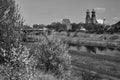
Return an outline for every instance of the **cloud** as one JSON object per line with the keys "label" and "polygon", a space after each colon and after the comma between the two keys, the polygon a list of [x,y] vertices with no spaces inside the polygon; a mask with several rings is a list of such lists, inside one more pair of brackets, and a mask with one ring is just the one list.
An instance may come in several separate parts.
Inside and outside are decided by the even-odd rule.
{"label": "cloud", "polygon": [[118,17],[114,17],[113,20],[120,20],[120,18]]}
{"label": "cloud", "polygon": [[103,19],[97,19],[97,21],[99,24],[103,24],[104,23]]}
{"label": "cloud", "polygon": [[105,12],[106,10],[106,8],[96,7],[98,8],[94,8],[96,11],[101,12]]}

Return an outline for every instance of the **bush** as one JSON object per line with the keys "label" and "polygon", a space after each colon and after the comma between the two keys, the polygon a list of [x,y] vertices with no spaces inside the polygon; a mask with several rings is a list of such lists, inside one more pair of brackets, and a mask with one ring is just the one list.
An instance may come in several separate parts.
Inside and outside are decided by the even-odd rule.
{"label": "bush", "polygon": [[49,43],[45,42],[46,41],[37,43],[39,44],[31,45],[33,46],[29,49],[22,45],[21,45],[17,48],[12,48],[10,60],[10,62],[3,65],[0,65],[0,71],[2,72],[1,75],[7,79],[16,80],[18,79],[23,80],[34,80],[32,79],[39,80],[59,80],[63,79],[66,80],[66,78],[70,77],[71,63],[71,58],[68,54],[66,47],[66,46],[62,41],[52,40],[53,41],[49,41]]}
{"label": "bush", "polygon": [[53,41],[49,41],[49,43],[44,42],[40,42],[40,43],[35,45],[31,47],[30,54],[33,54],[34,58],[37,62],[35,67],[37,67],[35,68],[43,72],[52,74],[58,78],[65,78],[65,77],[69,72],[71,67],[70,63],[71,65],[71,59],[69,55],[68,56],[68,52],[66,48],[67,48],[65,44],[64,45],[62,41],[52,40]]}
{"label": "bush", "polygon": [[22,80],[26,78],[28,79],[25,80],[29,79],[28,78],[28,76],[23,76],[27,74],[27,66],[26,65],[28,61],[27,58],[29,54],[29,50],[23,46],[21,46],[23,45],[19,46],[19,48],[12,48],[11,52],[10,61],[9,62],[5,62],[5,63],[0,65],[0,71],[1,71],[0,75],[1,75],[5,78],[9,80],[9,79],[12,80],[18,80],[18,79]]}
{"label": "bush", "polygon": [[[69,56],[65,47],[63,43],[62,45],[62,42],[50,41],[46,40],[49,42],[41,42],[38,44],[29,49],[24,46],[26,45],[22,45],[19,38],[21,37],[19,33],[19,27],[23,25],[23,21],[21,19],[18,8],[15,3],[15,0],[0,0],[0,77],[1,75],[4,79],[11,80],[32,80],[35,78],[37,69],[40,69],[40,72],[50,73],[60,79],[60,78],[64,78],[69,72],[70,66],[70,56]],[[40,67],[44,67],[43,68],[41,71]],[[18,31],[15,30],[18,29]],[[47,80],[49,78],[45,79]],[[40,77],[40,74],[39,75]]]}

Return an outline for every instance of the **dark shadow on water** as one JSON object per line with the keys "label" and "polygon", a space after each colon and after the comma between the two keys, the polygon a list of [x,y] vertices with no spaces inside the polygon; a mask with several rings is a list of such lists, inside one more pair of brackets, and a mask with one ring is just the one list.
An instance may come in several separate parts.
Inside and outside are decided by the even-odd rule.
{"label": "dark shadow on water", "polygon": [[76,46],[77,50],[80,50],[82,46]]}
{"label": "dark shadow on water", "polygon": [[82,46],[78,45],[80,46],[77,45],[77,46],[74,44],[68,44],[69,48],[72,47],[76,47],[77,50],[80,50]]}
{"label": "dark shadow on water", "polygon": [[104,51],[108,48],[105,47],[97,46],[97,49],[100,51]]}
{"label": "dark shadow on water", "polygon": [[[72,44],[68,44],[70,49],[72,47],[76,49],[76,50],[83,51],[91,53],[95,53],[96,54],[101,52],[102,53],[106,54],[110,51],[114,51],[120,52],[120,48],[117,48],[117,49],[113,47],[106,47],[98,46],[84,45],[78,45]],[[107,51],[108,49],[109,51]],[[114,55],[114,52],[113,53]]]}
{"label": "dark shadow on water", "polygon": [[119,51],[120,51],[120,48],[116,49]]}
{"label": "dark shadow on water", "polygon": [[96,47],[92,46],[89,46],[87,45],[85,46],[88,52],[91,52],[96,53]]}
{"label": "dark shadow on water", "polygon": [[112,51],[116,49],[113,48],[107,48]]}

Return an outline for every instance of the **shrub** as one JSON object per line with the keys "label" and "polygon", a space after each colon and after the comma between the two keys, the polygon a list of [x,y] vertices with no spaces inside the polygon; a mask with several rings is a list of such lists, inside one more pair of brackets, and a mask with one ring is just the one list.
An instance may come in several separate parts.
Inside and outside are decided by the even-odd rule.
{"label": "shrub", "polygon": [[66,48],[67,48],[65,43],[64,45],[62,41],[52,40],[53,41],[49,41],[49,43],[45,42],[40,42],[40,43],[33,46],[30,51],[31,56],[33,55],[35,60],[38,62],[35,64],[38,64],[34,67],[37,67],[35,68],[46,73],[48,73],[52,74],[58,78],[65,78],[65,76],[69,73],[71,66],[70,67],[71,61],[71,59],[69,55],[68,56],[68,52]]}
{"label": "shrub", "polygon": [[[42,70],[46,73],[50,73],[54,75],[58,78],[63,78],[69,73],[70,65],[70,56],[69,56],[65,47],[63,43],[62,45],[62,42],[53,41],[43,42],[42,41],[37,44],[30,49],[26,48],[25,46],[21,44],[19,37],[21,37],[18,30],[17,32],[16,29],[23,25],[23,21],[22,21],[19,13],[18,13],[19,11],[15,3],[15,0],[0,0],[0,62],[0,74],[4,79],[13,80],[33,80],[36,75],[36,71],[41,67],[45,68],[39,71],[42,72]],[[47,80],[49,78],[45,79]]]}

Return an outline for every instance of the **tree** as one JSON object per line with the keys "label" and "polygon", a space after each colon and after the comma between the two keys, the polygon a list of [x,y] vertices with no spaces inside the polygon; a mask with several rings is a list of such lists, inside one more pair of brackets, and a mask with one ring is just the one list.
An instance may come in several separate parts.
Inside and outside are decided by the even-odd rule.
{"label": "tree", "polygon": [[72,30],[75,31],[78,29],[79,25],[75,23],[70,24],[72,25]]}
{"label": "tree", "polygon": [[[15,0],[0,0],[0,60],[1,58],[0,63],[0,69],[2,72],[0,75],[4,74],[6,78],[10,79],[11,80],[15,80],[19,78],[19,74],[20,72],[21,74],[20,68],[21,70],[24,66],[22,62],[21,61],[20,62],[21,58],[19,58],[23,52],[24,50],[24,46],[23,48],[20,44],[19,37],[20,39],[19,28],[20,27],[23,25],[23,21],[20,14],[19,13],[18,5],[15,4]],[[15,29],[18,28],[18,30]],[[17,73],[18,71],[19,73]]]}
{"label": "tree", "polygon": [[39,24],[35,24],[34,23],[33,28],[38,29],[42,29],[46,27],[44,24],[41,24],[37,25]]}
{"label": "tree", "polygon": [[61,22],[55,22],[51,23],[51,24],[46,26],[47,28],[51,30],[62,31],[66,31],[67,30],[67,26],[64,24],[59,23]]}
{"label": "tree", "polygon": [[24,25],[20,28],[25,29],[31,29],[33,28],[28,25]]}
{"label": "tree", "polygon": [[20,20],[21,16],[20,18],[20,14],[18,14],[18,8],[16,8],[15,1],[13,0],[0,0],[0,48],[1,46],[0,51],[1,53],[0,54],[1,56],[5,56],[10,55],[10,52],[12,51],[10,51],[12,47],[17,47],[15,46],[17,42],[16,42],[19,37],[18,36],[18,31],[15,31],[15,27],[17,26],[17,27],[21,26],[23,22],[21,21]]}

